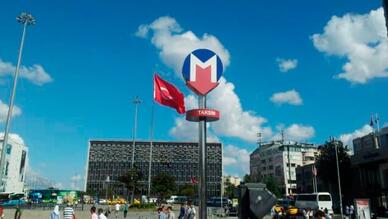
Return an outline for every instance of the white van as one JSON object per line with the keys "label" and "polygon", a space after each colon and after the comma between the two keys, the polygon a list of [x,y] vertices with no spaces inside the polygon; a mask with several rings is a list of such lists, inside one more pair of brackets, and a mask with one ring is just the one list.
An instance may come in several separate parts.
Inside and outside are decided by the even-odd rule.
{"label": "white van", "polygon": [[310,208],[314,210],[315,211],[319,210],[324,211],[326,207],[326,210],[327,208],[329,214],[333,214],[332,203],[332,199],[330,193],[325,192],[321,192],[319,193],[314,193],[298,194],[296,197],[295,203],[295,207],[302,209]]}

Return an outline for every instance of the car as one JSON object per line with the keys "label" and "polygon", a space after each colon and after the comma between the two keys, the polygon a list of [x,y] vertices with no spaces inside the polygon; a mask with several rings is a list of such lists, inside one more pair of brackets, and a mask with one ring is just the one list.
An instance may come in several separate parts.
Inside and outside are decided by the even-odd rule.
{"label": "car", "polygon": [[188,197],[186,196],[171,196],[169,200],[168,198],[167,202],[166,200],[167,204],[180,204],[185,202],[188,201]]}
{"label": "car", "polygon": [[109,202],[105,199],[99,199],[98,203],[101,204],[106,204]]}
{"label": "car", "polygon": [[210,207],[219,207],[230,206],[232,205],[232,201],[226,197],[211,197],[207,202],[207,206]]}

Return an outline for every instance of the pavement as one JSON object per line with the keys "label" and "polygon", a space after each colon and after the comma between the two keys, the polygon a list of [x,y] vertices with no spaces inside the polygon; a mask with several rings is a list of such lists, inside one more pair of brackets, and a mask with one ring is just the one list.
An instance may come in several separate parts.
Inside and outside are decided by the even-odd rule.
{"label": "pavement", "polygon": [[[21,219],[45,219],[49,218],[50,214],[51,214],[52,210],[35,209],[22,209],[22,215]],[[156,210],[149,209],[145,210],[146,209],[136,210],[130,209],[127,216],[127,219],[157,219],[157,214]],[[75,213],[77,219],[90,219],[89,208],[85,208],[82,212],[82,210],[76,210]],[[5,219],[14,219],[15,209],[4,209]],[[113,212],[109,215],[109,219],[124,219],[122,210],[116,218]],[[222,218],[217,216],[209,213],[212,211],[208,211],[208,219],[215,219]],[[179,214],[178,209],[180,209],[176,207],[174,211],[177,219]],[[227,219],[237,219],[237,217],[221,217]],[[60,216],[63,218],[63,215]],[[198,213],[198,208],[197,211]]]}

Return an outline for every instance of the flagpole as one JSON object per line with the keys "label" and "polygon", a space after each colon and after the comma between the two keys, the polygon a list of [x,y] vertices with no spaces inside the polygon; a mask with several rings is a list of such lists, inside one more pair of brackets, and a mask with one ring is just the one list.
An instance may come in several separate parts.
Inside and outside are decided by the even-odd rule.
{"label": "flagpole", "polygon": [[149,161],[148,178],[148,198],[150,198],[151,188],[151,184],[152,166],[152,160],[153,146],[154,128],[154,113],[155,103],[154,98],[152,102],[151,115],[151,120],[150,137],[150,152]]}

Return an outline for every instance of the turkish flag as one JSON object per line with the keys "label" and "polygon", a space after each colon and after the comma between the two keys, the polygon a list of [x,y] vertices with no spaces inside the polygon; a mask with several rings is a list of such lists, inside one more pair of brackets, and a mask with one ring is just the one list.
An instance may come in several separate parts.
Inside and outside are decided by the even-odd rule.
{"label": "turkish flag", "polygon": [[164,80],[159,76],[156,73],[154,76],[154,100],[161,104],[167,106],[174,108],[180,114],[184,114],[185,112],[184,95],[173,85]]}

